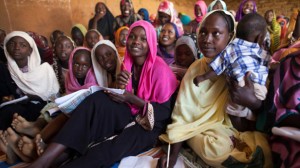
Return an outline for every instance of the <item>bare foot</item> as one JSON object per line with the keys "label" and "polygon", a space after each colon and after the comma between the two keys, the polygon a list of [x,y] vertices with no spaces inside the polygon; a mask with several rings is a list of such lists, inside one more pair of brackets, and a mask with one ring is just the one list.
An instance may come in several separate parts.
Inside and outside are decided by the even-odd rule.
{"label": "bare foot", "polygon": [[13,128],[19,133],[20,133],[33,137],[38,133],[40,132],[40,130],[35,124],[35,122],[30,122],[28,121],[24,118],[16,113],[14,114],[14,118],[11,125],[12,125]]}
{"label": "bare foot", "polygon": [[21,137],[21,138],[18,143],[18,148],[24,155],[28,157],[33,158],[33,159],[38,157],[36,150],[37,150],[36,147],[35,141],[26,136],[25,136]]}
{"label": "bare foot", "polygon": [[12,149],[14,153],[20,157],[22,161],[28,162],[32,161],[32,158],[28,157],[21,152],[18,147],[18,143],[21,138],[13,129],[9,127],[6,132],[7,132],[8,137],[7,135],[6,140],[8,142],[8,146]]}
{"label": "bare foot", "polygon": [[7,131],[1,131],[0,136],[0,147],[3,153],[4,152],[6,155],[6,161],[8,164],[12,164],[16,163],[18,158],[17,159],[17,155],[16,155],[13,150],[9,145],[7,140],[6,139],[8,135]]}
{"label": "bare foot", "polygon": [[47,146],[44,142],[41,137],[41,134],[37,134],[35,140],[36,145],[37,153],[39,156],[42,155],[42,154]]}

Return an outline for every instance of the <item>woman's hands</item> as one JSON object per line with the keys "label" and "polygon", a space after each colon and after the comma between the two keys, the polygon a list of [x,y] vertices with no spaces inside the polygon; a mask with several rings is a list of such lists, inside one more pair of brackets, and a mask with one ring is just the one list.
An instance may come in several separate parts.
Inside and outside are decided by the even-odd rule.
{"label": "woman's hands", "polygon": [[244,78],[245,82],[245,86],[241,87],[239,86],[237,81],[233,79],[229,79],[228,81],[229,85],[229,93],[231,98],[234,103],[250,108],[251,110],[255,110],[261,107],[262,101],[258,99],[255,95],[253,82],[251,81],[250,77],[251,73],[249,72],[247,72]]}
{"label": "woman's hands", "polygon": [[117,87],[121,89],[125,89],[127,84],[128,84],[131,78],[131,73],[125,70],[124,70],[119,73],[121,74],[118,74],[117,79]]}
{"label": "woman's hands", "polygon": [[133,101],[134,97],[136,96],[131,93],[125,90],[126,91],[122,94],[119,94],[108,91],[103,91],[114,101],[120,103],[133,103]]}

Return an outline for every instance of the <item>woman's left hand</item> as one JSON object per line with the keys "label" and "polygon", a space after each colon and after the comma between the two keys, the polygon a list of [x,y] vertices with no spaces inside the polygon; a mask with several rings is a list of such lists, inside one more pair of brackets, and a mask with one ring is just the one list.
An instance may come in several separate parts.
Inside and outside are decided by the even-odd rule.
{"label": "woman's left hand", "polygon": [[114,101],[120,103],[132,103],[133,96],[136,96],[131,93],[125,90],[126,91],[122,94],[118,94],[108,91],[103,91]]}

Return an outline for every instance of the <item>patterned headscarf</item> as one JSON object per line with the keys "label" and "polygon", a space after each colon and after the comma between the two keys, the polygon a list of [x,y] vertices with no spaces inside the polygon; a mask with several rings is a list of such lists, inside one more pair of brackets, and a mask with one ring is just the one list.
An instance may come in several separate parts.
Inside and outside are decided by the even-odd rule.
{"label": "patterned headscarf", "polygon": [[[154,27],[150,23],[146,21],[141,20],[136,22],[131,26],[129,30],[129,35],[135,27],[142,27],[145,31],[148,45],[149,49],[148,54],[143,66],[139,81],[137,92],[137,96],[147,102],[152,102],[163,103],[169,100],[175,91],[178,85],[177,79],[171,70],[165,62],[161,58],[157,56],[157,38],[156,33]],[[130,72],[134,63],[133,64],[133,59],[129,52],[127,48],[124,60],[124,65],[122,68]],[[133,105],[130,105],[133,116],[139,112],[139,108]],[[132,92],[133,87],[132,85],[132,81],[130,78],[129,83],[126,87],[126,91]]]}
{"label": "patterned headscarf", "polygon": [[85,50],[90,52],[90,49],[89,49],[85,47],[76,47],[72,52],[69,59],[69,71],[66,77],[65,86],[67,95],[68,94],[69,94],[77,91],[82,89],[86,89],[90,87],[91,86],[97,85],[97,84],[94,72],[92,67],[89,69],[85,77],[84,84],[85,85],[80,85],[73,73],[73,58],[77,51],[80,50]]}
{"label": "patterned headscarf", "polygon": [[[170,16],[171,18],[170,22],[171,22],[177,25],[179,32],[180,37],[184,32],[183,30],[183,26],[179,18],[177,17],[178,15],[177,11],[176,11],[173,3],[167,0],[165,0],[161,2],[158,8],[158,12],[161,12],[166,14]],[[157,21],[157,23],[159,19],[157,16]],[[160,15],[156,15],[158,16]]]}
{"label": "patterned headscarf", "polygon": [[202,15],[200,16],[196,16],[196,12],[194,9],[195,18],[198,23],[202,21],[203,17],[206,15],[207,11],[207,6],[205,2],[206,1],[200,0],[199,0],[195,3],[195,7],[198,6],[200,7]]}
{"label": "patterned headscarf", "polygon": [[237,12],[236,11],[236,15],[235,20],[238,22],[241,20],[244,14],[243,13],[243,8],[246,2],[251,1],[253,4],[253,9],[252,13],[256,13],[257,12],[257,8],[256,3],[254,0],[243,0],[239,6],[239,8]]}
{"label": "patterned headscarf", "polygon": [[223,10],[227,10],[227,6],[225,2],[222,0],[213,0],[215,1],[211,2],[209,6],[208,7],[207,13],[208,12],[212,11],[213,7],[215,6],[217,2],[220,2],[223,8]]}

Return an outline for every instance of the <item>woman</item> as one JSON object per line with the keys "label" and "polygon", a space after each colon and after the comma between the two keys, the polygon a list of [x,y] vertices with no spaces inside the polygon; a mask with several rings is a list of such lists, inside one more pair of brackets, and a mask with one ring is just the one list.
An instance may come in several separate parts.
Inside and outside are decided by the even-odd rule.
{"label": "woman", "polygon": [[175,50],[175,62],[171,64],[170,63],[170,67],[176,76],[179,81],[181,81],[190,65],[197,59],[197,49],[194,42],[192,38],[187,36],[182,36],[176,41]]}
{"label": "woman", "polygon": [[108,40],[112,40],[114,39],[113,30],[113,25],[115,18],[107,7],[103,2],[98,2],[95,6],[95,13],[94,17],[89,20],[88,27],[89,31],[91,29],[95,29],[99,31],[103,36],[103,38]]}
{"label": "woman", "polygon": [[192,33],[196,34],[197,32],[197,28],[199,27],[200,23],[206,14],[207,12],[207,6],[205,2],[206,1],[200,0],[199,0],[195,3],[194,8],[195,19],[191,21],[189,25],[192,27]]}
{"label": "woman", "polygon": [[[196,75],[204,73],[209,70],[209,62],[227,46],[234,36],[234,18],[229,12],[221,10],[216,10],[206,15],[201,24],[198,36],[198,44],[201,51],[205,56],[199,60],[195,61],[190,67],[183,78],[172,115],[173,122],[167,128],[167,135],[161,136],[161,139],[172,144],[171,148],[171,152],[169,160],[169,166],[173,167],[176,162],[179,151],[183,142],[186,142],[191,149],[207,164],[214,167],[231,167],[235,165],[241,165],[244,167],[248,165],[260,167],[264,166],[266,167],[270,166],[270,153],[268,144],[264,135],[258,132],[250,131],[244,132],[240,132],[232,125],[238,125],[238,123],[232,123],[229,117],[225,112],[225,105],[229,96],[225,76],[220,76],[211,80],[202,82],[198,88],[193,85],[193,79]],[[232,100],[235,102],[253,109],[259,108],[262,103],[255,98],[253,91],[253,84],[249,94],[239,94],[240,98]],[[161,167],[166,167],[166,158],[162,157],[160,164]],[[229,93],[234,94],[233,98],[238,98],[236,94],[230,90]],[[252,84],[249,80],[245,86]],[[214,36],[214,34],[220,34],[220,36]]]}
{"label": "woman", "polygon": [[213,10],[219,10],[217,9],[227,10],[227,8],[226,3],[222,0],[215,0],[213,1],[209,4],[209,5],[207,9],[207,12],[211,12]]}
{"label": "woman", "polygon": [[173,23],[167,23],[165,24],[164,24],[161,30],[161,32],[159,36],[159,41],[157,55],[163,58],[164,61],[169,65],[173,63],[174,61],[174,56],[176,40],[180,37],[177,26]]}
{"label": "woman", "polygon": [[269,36],[269,44],[265,47],[270,48],[271,55],[272,54],[277,50],[280,45],[280,40],[281,28],[279,24],[276,20],[276,16],[274,10],[269,10],[265,12],[265,16],[264,16],[267,23],[267,27]]}
{"label": "woman", "polygon": [[115,31],[119,29],[120,27],[125,26],[129,27],[135,22],[143,19],[136,13],[135,13],[133,5],[132,0],[120,0],[120,5],[121,15],[115,17],[115,21],[113,25],[113,30]]}
{"label": "woman", "polygon": [[236,22],[239,22],[242,18],[244,15],[251,13],[256,13],[257,11],[256,2],[253,0],[244,0],[240,3],[238,11],[236,12],[236,16],[235,18]]}
{"label": "woman", "polygon": [[135,155],[150,148],[156,144],[157,138],[164,130],[170,115],[170,99],[177,87],[177,83],[176,78],[167,65],[160,58],[156,56],[156,35],[152,25],[145,21],[138,21],[133,24],[130,29],[127,44],[127,50],[124,62],[123,70],[118,77],[118,86],[122,87],[126,86],[126,90],[123,95],[119,95],[107,92],[107,95],[102,92],[97,92],[89,97],[73,111],[72,116],[54,140],[46,150],[44,154],[33,163],[30,167],[38,167],[42,165],[49,167],[55,159],[58,156],[67,149],[72,149],[80,154],[78,158],[63,166],[68,167],[107,167],[127,156],[131,155]]}
{"label": "woman", "polygon": [[299,105],[300,101],[299,97],[300,93],[299,81],[300,77],[300,72],[299,68],[300,64],[300,50],[292,53],[287,56],[281,61],[279,66],[274,73],[274,77],[271,81],[267,98],[265,102],[264,107],[263,113],[260,114],[258,120],[259,121],[257,125],[259,129],[268,133],[272,133],[270,140],[274,164],[277,167],[299,167],[300,151],[299,133],[300,127],[299,123],[300,117]]}
{"label": "woman", "polygon": [[178,27],[178,32],[180,36],[184,33],[183,26],[179,18],[178,19],[178,15],[173,3],[167,0],[165,0],[161,2],[158,8],[158,12],[154,26],[155,26],[157,32],[158,38],[161,31],[163,25],[170,22],[174,24]]}

